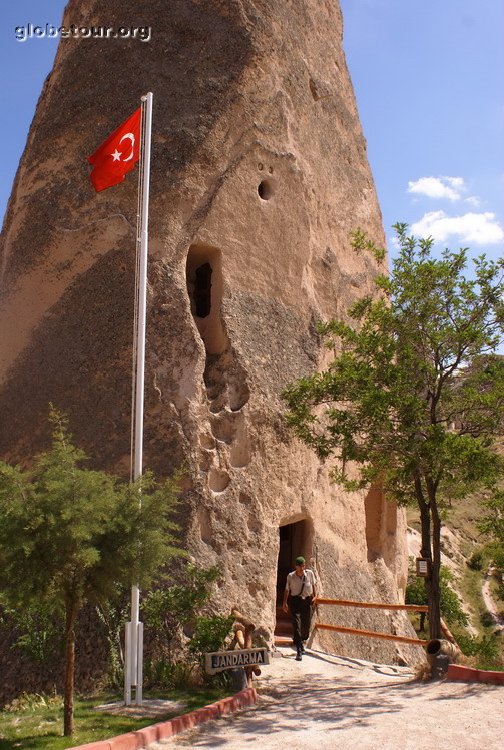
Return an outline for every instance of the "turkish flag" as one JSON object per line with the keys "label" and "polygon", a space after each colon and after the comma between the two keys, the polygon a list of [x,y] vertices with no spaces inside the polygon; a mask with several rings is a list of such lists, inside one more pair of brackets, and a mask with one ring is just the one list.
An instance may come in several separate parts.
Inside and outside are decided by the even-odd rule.
{"label": "turkish flag", "polygon": [[94,188],[98,192],[122,182],[126,174],[132,170],[139,158],[141,136],[140,132],[141,122],[141,108],[139,108],[114,131],[92,155],[88,157],[88,161],[93,167],[90,178]]}

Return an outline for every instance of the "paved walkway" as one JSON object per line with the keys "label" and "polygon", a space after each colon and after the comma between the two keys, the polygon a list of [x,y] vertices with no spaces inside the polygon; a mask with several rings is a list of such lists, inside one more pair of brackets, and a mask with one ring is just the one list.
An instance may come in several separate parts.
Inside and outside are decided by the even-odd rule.
{"label": "paved walkway", "polygon": [[204,725],[167,740],[152,744],[148,750],[174,750],[178,748],[215,748],[222,750],[394,750],[474,750],[479,747],[488,750],[502,750],[504,734],[504,687],[481,684],[413,681],[413,672],[409,668],[379,665],[360,660],[337,657],[313,651],[300,663],[295,661],[292,649],[280,649],[281,656],[273,659],[270,666],[264,667],[261,679],[255,684],[261,694],[259,703],[256,707]]}
{"label": "paved walkway", "polygon": [[482,595],[486,608],[493,620],[497,630],[504,631],[504,616],[499,612],[499,607],[493,598],[490,584],[493,576],[495,575],[495,569],[491,568],[485,574],[482,589]]}

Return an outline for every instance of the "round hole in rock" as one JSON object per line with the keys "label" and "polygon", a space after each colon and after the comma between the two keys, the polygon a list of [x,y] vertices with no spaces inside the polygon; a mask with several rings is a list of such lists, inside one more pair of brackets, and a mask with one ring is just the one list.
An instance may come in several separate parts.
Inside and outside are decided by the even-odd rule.
{"label": "round hole in rock", "polygon": [[228,485],[230,481],[229,474],[225,471],[213,468],[210,471],[208,475],[208,484],[210,488],[213,492],[221,492],[225,490]]}
{"label": "round hole in rock", "polygon": [[274,193],[274,188],[273,183],[269,180],[263,180],[259,185],[258,189],[258,193],[261,199],[265,201],[270,200]]}

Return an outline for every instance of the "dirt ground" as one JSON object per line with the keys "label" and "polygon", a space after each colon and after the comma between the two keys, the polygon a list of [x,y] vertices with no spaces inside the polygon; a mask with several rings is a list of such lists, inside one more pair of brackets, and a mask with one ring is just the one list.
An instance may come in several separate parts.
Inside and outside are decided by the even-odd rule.
{"label": "dirt ground", "polygon": [[281,648],[255,684],[260,693],[258,706],[206,724],[167,740],[150,745],[149,750],[174,750],[178,748],[216,748],[220,750],[330,750],[423,750],[428,747],[437,750],[497,750],[503,748],[504,726],[504,687],[478,683],[434,682],[415,682],[413,671],[407,667],[384,666],[361,660],[334,656],[310,650],[301,663],[295,661],[291,648]]}

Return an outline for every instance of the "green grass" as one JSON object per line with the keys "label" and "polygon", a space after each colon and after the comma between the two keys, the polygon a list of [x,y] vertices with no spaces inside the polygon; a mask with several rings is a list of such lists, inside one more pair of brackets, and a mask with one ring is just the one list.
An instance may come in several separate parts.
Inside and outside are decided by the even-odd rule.
{"label": "green grass", "polygon": [[[63,737],[63,713],[61,697],[31,696],[25,700],[21,700],[15,711],[0,711],[0,750],[61,750],[89,742],[105,739],[173,718],[181,712],[165,713],[162,717],[138,719],[107,714],[93,710],[98,705],[123,699],[117,695],[104,694],[88,699],[75,699],[75,735],[71,738]],[[148,694],[147,696],[187,702],[185,713],[213,702],[229,694],[226,690],[213,688],[186,692],[178,690],[165,693]]]}
{"label": "green grass", "polygon": [[491,633],[493,628],[486,623],[486,618],[487,612],[482,595],[481,591],[484,575],[482,571],[471,570],[467,566],[462,572],[461,578],[458,582],[458,588],[464,600],[469,606],[472,612],[471,623],[476,629],[479,635],[483,635]]}

